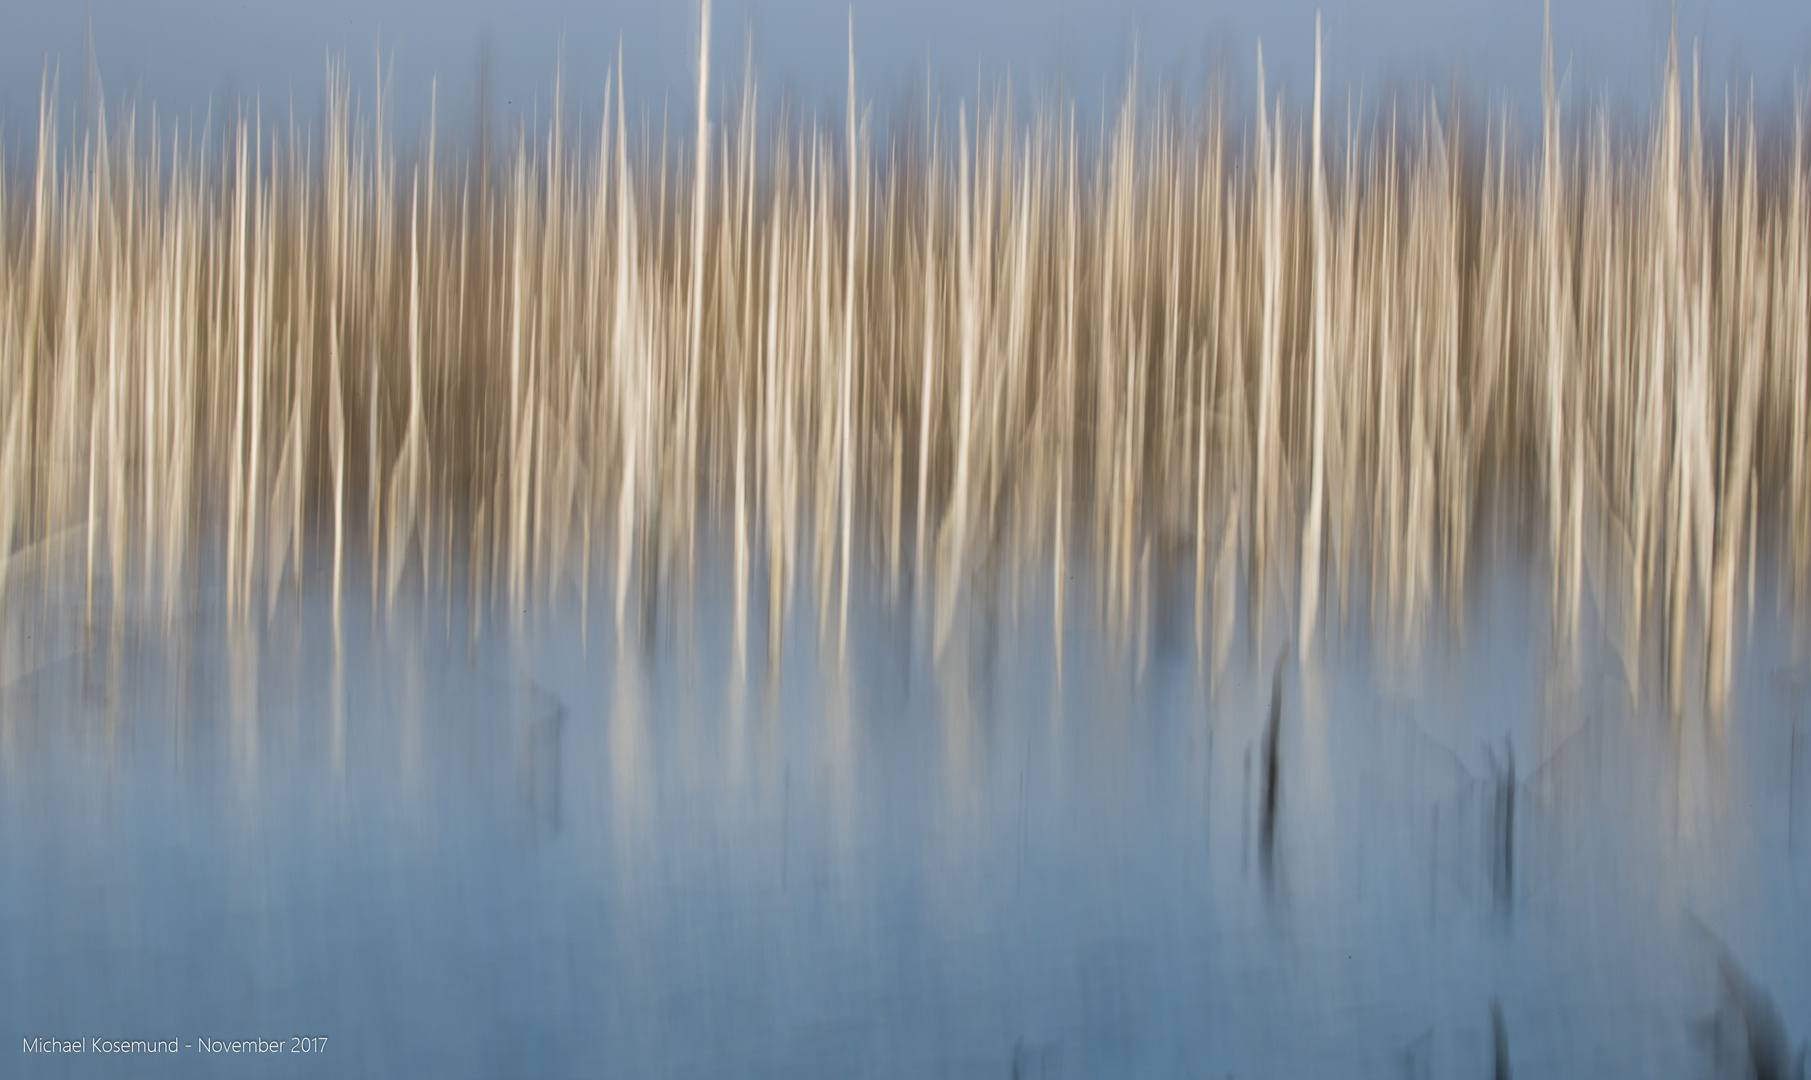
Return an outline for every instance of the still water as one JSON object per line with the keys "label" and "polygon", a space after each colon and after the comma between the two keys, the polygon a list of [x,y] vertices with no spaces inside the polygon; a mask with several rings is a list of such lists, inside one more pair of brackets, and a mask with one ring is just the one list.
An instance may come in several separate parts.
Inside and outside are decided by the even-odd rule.
{"label": "still water", "polygon": [[[726,583],[703,577],[690,599],[653,605],[620,642],[608,600],[475,627],[464,597],[415,597],[374,618],[365,596],[347,605],[337,652],[324,588],[284,602],[253,633],[229,628],[206,591],[176,623],[80,618],[81,596],[9,591],[0,674],[0,1074],[25,1077],[530,1076],[1433,1076],[1756,1076],[1757,1017],[1781,1022],[1792,1054],[1811,1028],[1811,668],[1766,588],[1739,645],[1736,690],[1720,727],[1648,690],[1632,703],[1622,667],[1589,626],[1571,656],[1550,644],[1543,591],[1526,570],[1504,568],[1471,598],[1462,636],[1439,622],[1416,643],[1386,650],[1338,610],[1307,666],[1292,649],[1273,682],[1280,626],[1256,649],[1244,628],[1217,687],[1197,665],[1190,581],[1155,581],[1137,630],[1106,635],[1073,594],[1059,657],[1049,600],[1001,585],[934,661],[910,599],[857,594],[843,663],[806,598],[770,658],[763,614],[738,670]],[[28,1052],[30,1040],[176,1040],[175,1053]],[[257,1038],[283,1044],[276,1054],[203,1048]],[[1266,732],[1276,687],[1275,785]]]}

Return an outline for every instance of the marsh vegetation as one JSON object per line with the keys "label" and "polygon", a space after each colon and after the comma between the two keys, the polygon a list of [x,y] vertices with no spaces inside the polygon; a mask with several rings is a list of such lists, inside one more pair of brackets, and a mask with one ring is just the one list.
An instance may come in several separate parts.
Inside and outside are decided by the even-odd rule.
{"label": "marsh vegetation", "polygon": [[211,129],[118,105],[63,138],[48,77],[34,156],[7,162],[0,186],[0,589],[26,571],[97,610],[173,622],[204,576],[234,619],[255,621],[317,571],[335,602],[387,610],[401,590],[468,590],[472,622],[606,593],[619,634],[648,596],[683,604],[701,557],[728,565],[739,664],[757,641],[773,656],[795,597],[814,601],[821,641],[844,649],[852,580],[912,607],[941,651],[976,580],[1047,589],[1060,642],[1075,566],[1088,565],[1086,609],[1122,638],[1150,616],[1153,564],[1190,575],[1196,657],[1217,680],[1237,634],[1283,629],[1306,663],[1324,636],[1356,623],[1408,647],[1431,628],[1462,626],[1473,567],[1496,539],[1531,554],[1545,583],[1556,650],[1574,640],[1588,598],[1621,658],[1627,686],[1721,702],[1758,556],[1778,552],[1794,611],[1811,585],[1811,477],[1805,465],[1811,337],[1811,204],[1805,99],[1770,119],[1749,103],[1706,116],[1695,63],[1670,55],[1646,126],[1612,123],[1605,108],[1563,115],[1549,59],[1537,125],[1428,100],[1353,101],[1314,90],[1288,104],[1258,77],[1253,109],[1223,86],[1186,105],[1129,88],[1095,133],[1079,129],[1072,101],[926,100],[875,120],[852,49],[842,121],[769,106],[748,68],[725,90],[703,36],[692,130],[632,118],[619,87],[585,126],[574,123],[557,85],[542,118],[454,151],[430,127],[400,149],[381,88],[366,112],[336,61],[319,127],[269,122],[250,106]]}

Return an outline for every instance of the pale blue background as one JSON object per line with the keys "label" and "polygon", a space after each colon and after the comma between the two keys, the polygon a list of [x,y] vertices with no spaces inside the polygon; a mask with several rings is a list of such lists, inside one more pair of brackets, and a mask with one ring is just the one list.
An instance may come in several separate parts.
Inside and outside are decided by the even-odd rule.
{"label": "pale blue background", "polygon": [[[545,102],[563,33],[569,98],[582,115],[601,107],[606,66],[623,40],[631,105],[670,110],[675,128],[689,127],[696,52],[697,4],[576,3],[571,0],[525,0],[513,4],[403,0],[320,0],[314,3],[93,0],[94,50],[108,99],[155,102],[164,116],[196,114],[242,93],[262,97],[266,116],[317,114],[327,50],[343,50],[367,101],[378,45],[394,63],[393,97],[402,131],[414,132],[425,118],[430,78],[439,75],[442,132],[459,139],[472,128],[479,41],[490,34],[500,120]],[[1225,71],[1244,100],[1253,94],[1255,49],[1261,39],[1272,81],[1300,103],[1310,84],[1315,3],[1308,0],[1269,3],[1077,0],[923,0],[917,3],[855,4],[855,44],[863,96],[887,103],[921,91],[927,66],[946,98],[973,97],[978,71],[990,82],[1007,75],[1022,95],[1054,86],[1060,66],[1070,92],[1086,108],[1118,92],[1136,45],[1143,74],[1195,93],[1213,70]],[[1324,6],[1330,91],[1359,90],[1372,102],[1391,88],[1463,88],[1471,98],[1511,103],[1524,115],[1538,103],[1542,8],[1532,0],[1445,4],[1424,0],[1337,0]],[[713,67],[717,90],[738,81],[747,42],[767,100],[786,87],[804,104],[841,116],[847,5],[839,0],[720,0],[713,12]],[[1701,41],[1709,103],[1729,80],[1753,84],[1762,102],[1785,103],[1794,80],[1811,72],[1811,5],[1797,0],[1695,1],[1678,8],[1681,38]],[[1556,4],[1553,13],[1558,61],[1574,102],[1582,90],[1644,113],[1654,94],[1671,8],[1657,0],[1609,0],[1588,5]],[[0,109],[7,144],[16,153],[34,130],[39,81],[46,59],[61,66],[65,109],[80,108],[84,4],[8,0],[0,42]]]}

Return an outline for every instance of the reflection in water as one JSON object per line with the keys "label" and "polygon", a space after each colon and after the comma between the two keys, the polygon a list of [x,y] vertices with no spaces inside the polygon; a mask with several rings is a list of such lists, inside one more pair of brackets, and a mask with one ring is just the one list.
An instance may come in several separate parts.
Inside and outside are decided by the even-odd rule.
{"label": "reflection in water", "polygon": [[1280,747],[1283,665],[1287,658],[1287,646],[1279,657],[1274,670],[1268,718],[1264,732],[1261,764],[1260,857],[1267,887],[1272,880],[1276,823],[1281,792],[1281,762]]}
{"label": "reflection in water", "polygon": [[[332,1075],[947,1075],[1049,1077],[1132,1074],[1466,1076],[1792,1076],[1811,1024],[1811,885],[1801,664],[1762,608],[1721,730],[1694,714],[1634,710],[1620,680],[1591,677],[1607,651],[1550,670],[1540,603],[1508,572],[1486,589],[1464,646],[1430,643],[1420,665],[1380,668],[1362,635],[1328,637],[1307,668],[1279,647],[1234,656],[1217,682],[1154,615],[1141,678],[1136,650],[1103,647],[1086,617],[1069,619],[1060,681],[1048,632],[1052,601],[1022,594],[1020,620],[987,615],[983,594],[935,659],[905,609],[857,589],[847,660],[796,627],[767,670],[739,671],[725,592],[705,578],[687,632],[654,625],[612,642],[607,612],[583,635],[578,612],[469,634],[470,612],[408,598],[377,625],[351,616],[335,649],[329,595],[314,589],[254,630],[192,614],[180,642],[134,627],[90,633],[54,602],[11,605],[1,634],[0,1011],[26,1033],[94,1030],[131,1038],[326,1035]],[[132,1075],[320,1075],[321,1060],[226,1061],[134,1058]],[[119,1075],[117,1060],[11,1057],[20,1076]]]}
{"label": "reflection in water", "polygon": [[1493,1065],[1491,1076],[1495,1080],[1510,1080],[1511,1074],[1507,1034],[1501,1006],[1497,998],[1493,996],[1490,1002],[1490,1011],[1492,1031]]}

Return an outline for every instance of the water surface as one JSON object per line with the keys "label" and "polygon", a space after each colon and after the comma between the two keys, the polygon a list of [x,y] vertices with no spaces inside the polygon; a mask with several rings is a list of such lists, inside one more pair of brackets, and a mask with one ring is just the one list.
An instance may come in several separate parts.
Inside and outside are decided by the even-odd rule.
{"label": "water surface", "polygon": [[[1740,648],[1735,694],[1720,727],[1649,692],[1633,705],[1618,662],[1585,639],[1572,663],[1552,655],[1542,590],[1504,569],[1475,596],[1463,638],[1437,628],[1389,663],[1351,611],[1303,666],[1293,649],[1281,676],[1275,852],[1261,851],[1264,736],[1279,638],[1239,641],[1218,687],[1200,674],[1185,583],[1159,581],[1134,633],[1105,635],[1073,595],[1058,675],[1049,602],[1030,589],[980,598],[941,661],[931,658],[910,601],[858,590],[844,666],[805,597],[773,664],[758,630],[738,673],[723,581],[654,606],[629,640],[617,641],[607,602],[474,626],[464,598],[405,596],[392,614],[349,603],[337,655],[324,588],[287,600],[254,632],[232,629],[203,592],[174,632],[99,617],[83,632],[78,597],[8,601],[0,697],[0,1010],[10,1076],[1488,1076],[1492,1068],[1491,999],[1500,1002],[1512,1067],[1522,1076],[1708,1077],[1733,1062],[1720,948],[1772,995],[1795,1046],[1811,1032],[1811,705],[1802,645],[1762,602]],[[28,1037],[179,1039],[178,1054],[123,1057],[24,1053]],[[320,1055],[205,1056],[196,1039],[327,1037]]]}

